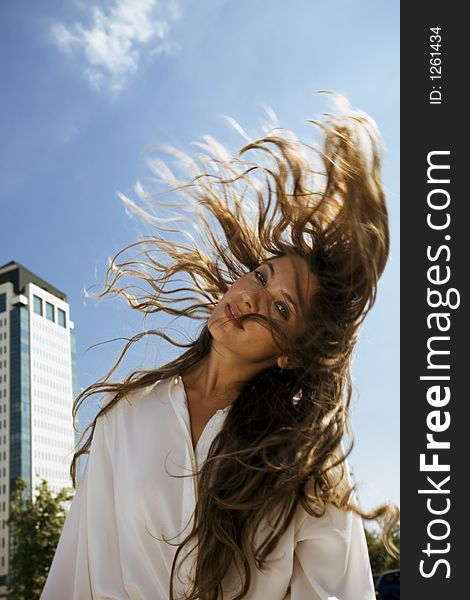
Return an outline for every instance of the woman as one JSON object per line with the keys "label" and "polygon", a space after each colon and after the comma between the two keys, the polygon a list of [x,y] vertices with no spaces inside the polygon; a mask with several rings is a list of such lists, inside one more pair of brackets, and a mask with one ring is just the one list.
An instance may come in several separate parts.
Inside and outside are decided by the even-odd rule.
{"label": "woman", "polygon": [[[378,280],[385,266],[389,248],[388,218],[380,175],[379,137],[371,120],[362,113],[349,111],[318,123],[326,137],[322,153],[300,144],[290,132],[277,128],[243,147],[236,159],[208,136],[199,162],[170,149],[193,173],[189,185],[177,180],[163,162],[155,163],[156,171],[188,200],[177,217],[164,217],[165,203],[159,202],[158,216],[148,214],[126,197],[125,202],[157,228],[157,232],[139,242],[145,259],[111,263],[102,295],[113,292],[122,295],[132,307],[148,314],[159,312],[205,320],[199,336],[188,344],[173,340],[162,330],[143,331],[130,340],[113,370],[79,395],[74,408],[93,393],[106,393],[106,402],[94,420],[87,441],[74,457],[70,471],[75,485],[77,457],[90,453],[75,495],[42,596],[43,600],[104,598],[142,600],[153,599],[356,600],[375,599],[362,519],[382,518],[384,541],[393,550],[390,532],[398,517],[398,508],[385,504],[366,514],[356,505],[346,459],[353,446],[348,417],[351,394],[351,360],[361,322],[374,302]],[[157,369],[132,372],[122,383],[108,381],[130,345],[148,333],[188,349],[173,361]],[[178,228],[164,229],[171,221],[183,221],[190,245],[173,239]],[[117,284],[125,274],[138,279],[135,288]],[[343,450],[342,439],[347,433],[351,441],[347,452]],[[186,284],[169,289],[181,273]],[[254,163],[244,159],[249,151],[258,158]]]}

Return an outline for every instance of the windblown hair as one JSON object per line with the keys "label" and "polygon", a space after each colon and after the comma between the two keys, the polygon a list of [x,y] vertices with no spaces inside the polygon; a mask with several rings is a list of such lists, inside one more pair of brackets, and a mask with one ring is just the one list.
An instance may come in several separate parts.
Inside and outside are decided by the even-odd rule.
{"label": "windblown hair", "polygon": [[[380,137],[371,118],[348,107],[313,122],[323,134],[322,150],[301,143],[290,131],[274,126],[262,138],[249,141],[234,158],[209,135],[199,145],[205,151],[195,160],[171,147],[164,149],[191,170],[190,178],[175,178],[167,164],[158,159],[153,164],[156,173],[184,203],[171,205],[147,193],[139,183],[136,192],[149,207],[155,201],[158,210],[144,209],[122,195],[127,206],[152,226],[154,232],[120,251],[110,264],[101,297],[112,292],[123,297],[131,307],[148,315],[160,312],[204,321],[200,334],[190,343],[177,342],[159,328],[140,332],[127,342],[119,358],[107,375],[81,392],[74,402],[74,418],[84,398],[96,393],[108,393],[112,397],[88,427],[91,435],[73,457],[71,475],[75,486],[77,457],[88,453],[97,419],[130,393],[169,376],[176,376],[208,355],[212,341],[206,320],[233,281],[266,261],[293,254],[305,258],[319,285],[311,301],[304,304],[305,332],[296,340],[283,339],[282,333],[270,317],[248,314],[241,317],[264,323],[286,347],[293,369],[267,368],[246,383],[231,408],[197,476],[198,494],[192,527],[176,552],[170,579],[170,599],[175,597],[174,586],[179,564],[196,550],[191,585],[184,599],[215,600],[223,594],[222,581],[232,567],[239,574],[240,586],[235,600],[242,599],[250,587],[252,563],[262,569],[301,505],[313,518],[323,515],[329,503],[367,519],[381,519],[383,542],[392,554],[398,551],[391,540],[391,531],[399,517],[398,507],[387,503],[365,513],[353,499],[355,487],[346,480],[345,460],[354,445],[348,416],[352,394],[351,362],[361,323],[375,301],[378,281],[389,257],[389,232],[385,196],[380,177],[381,153]],[[178,358],[156,369],[134,371],[122,381],[109,381],[130,346],[146,335],[155,335],[185,350]],[[121,254],[137,246],[141,251],[139,257],[122,261]],[[268,534],[262,540],[256,534],[264,522],[269,522]],[[124,275],[136,280],[134,287],[119,284]],[[169,287],[178,274],[184,277],[184,285]],[[350,444],[346,451],[341,442],[346,433]],[[178,230],[189,242],[175,240]]]}

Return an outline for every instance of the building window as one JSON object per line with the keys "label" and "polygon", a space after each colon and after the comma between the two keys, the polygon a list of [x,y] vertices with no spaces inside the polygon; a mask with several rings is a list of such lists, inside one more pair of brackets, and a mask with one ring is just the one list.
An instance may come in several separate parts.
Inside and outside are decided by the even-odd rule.
{"label": "building window", "polygon": [[46,300],[46,318],[51,321],[53,322],[55,321],[54,314],[54,306],[48,302]]}
{"label": "building window", "polygon": [[7,294],[3,293],[1,294],[0,295],[0,313],[5,312],[6,310],[6,295]]}
{"label": "building window", "polygon": [[33,297],[34,314],[35,313],[42,316],[43,314],[43,302],[41,298],[35,295]]}
{"label": "building window", "polygon": [[61,310],[63,309],[58,308],[58,324],[61,326],[65,328],[66,326],[66,316],[65,311]]}

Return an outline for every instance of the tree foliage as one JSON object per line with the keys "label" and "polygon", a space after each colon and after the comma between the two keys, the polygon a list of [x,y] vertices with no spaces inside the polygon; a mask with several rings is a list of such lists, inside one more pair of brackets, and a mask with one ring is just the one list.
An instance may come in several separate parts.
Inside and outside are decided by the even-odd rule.
{"label": "tree foliage", "polygon": [[[375,575],[387,570],[400,568],[400,556],[394,557],[389,554],[380,538],[380,534],[370,529],[365,528],[365,531],[371,566],[372,571]],[[400,526],[398,522],[392,532],[392,539],[395,545],[400,549]]]}
{"label": "tree foliage", "polygon": [[57,495],[53,495],[49,488],[46,480],[42,480],[33,497],[27,484],[23,479],[18,479],[10,502],[10,516],[7,522],[12,538],[10,568],[10,574],[8,580],[8,598],[12,600],[34,600],[39,599],[49,571],[65,520],[67,503],[72,497],[70,488],[64,488]]}

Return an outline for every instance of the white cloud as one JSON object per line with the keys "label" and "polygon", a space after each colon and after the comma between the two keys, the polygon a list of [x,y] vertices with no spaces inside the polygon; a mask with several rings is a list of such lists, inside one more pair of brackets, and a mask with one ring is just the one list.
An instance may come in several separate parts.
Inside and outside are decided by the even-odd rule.
{"label": "white cloud", "polygon": [[181,15],[178,0],[115,0],[114,4],[106,13],[96,5],[91,8],[91,25],[87,27],[80,22],[70,27],[58,22],[52,28],[53,40],[62,51],[69,52],[78,52],[84,60],[83,74],[92,87],[99,90],[105,85],[115,92],[121,90],[130,76],[137,70],[143,50],[148,50],[150,57],[164,53],[171,54],[181,48],[169,41],[170,23],[179,19]]}

